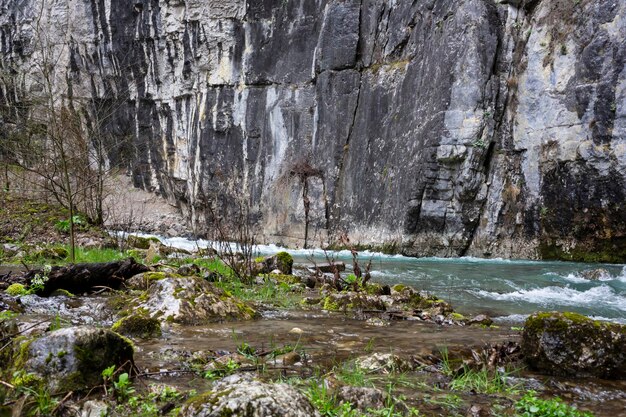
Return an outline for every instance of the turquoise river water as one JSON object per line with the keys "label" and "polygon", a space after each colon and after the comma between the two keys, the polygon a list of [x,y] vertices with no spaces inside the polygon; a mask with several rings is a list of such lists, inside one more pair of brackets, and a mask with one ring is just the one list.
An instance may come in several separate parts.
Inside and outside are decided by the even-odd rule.
{"label": "turquoise river water", "polygon": [[[456,311],[466,314],[485,313],[499,321],[522,322],[528,314],[538,311],[572,311],[599,319],[622,323],[626,323],[626,266],[622,265],[472,258],[413,258],[395,255],[366,252],[358,254],[362,270],[370,258],[372,262],[372,280],[386,284],[403,283],[432,293],[450,302]],[[297,264],[310,265],[326,262],[327,258],[345,262],[350,270],[352,257],[348,251],[326,252],[318,249],[310,250],[290,250],[271,245],[261,245],[256,248],[259,255],[272,254],[284,249],[292,254]],[[164,244],[192,250],[197,248],[210,246],[211,243],[203,240],[193,241],[182,238],[160,238]],[[595,279],[588,279],[586,272],[597,269]]]}

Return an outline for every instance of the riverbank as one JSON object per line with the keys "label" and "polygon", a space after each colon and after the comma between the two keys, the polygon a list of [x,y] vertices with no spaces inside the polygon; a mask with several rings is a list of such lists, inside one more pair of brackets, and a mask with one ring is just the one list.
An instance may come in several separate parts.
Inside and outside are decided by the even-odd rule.
{"label": "riverbank", "polygon": [[[364,278],[369,257],[373,259],[369,282],[358,281],[351,253],[303,253],[295,252],[293,271],[280,270],[284,265],[271,259],[278,248],[268,246],[254,262],[259,271],[255,279],[236,276],[215,252],[194,244],[194,254],[169,240],[137,240],[124,242],[124,250],[95,248],[81,252],[90,260],[111,261],[131,256],[148,264],[151,270],[113,289],[106,286],[75,294],[61,291],[45,298],[32,293],[33,281],[24,280],[24,288],[6,292],[8,285],[3,285],[0,300],[3,358],[8,365],[1,378],[4,405],[25,414],[86,415],[132,415],[143,416],[172,415],[195,416],[192,405],[198,402],[197,394],[229,382],[223,379],[234,376],[245,378],[236,384],[248,386],[250,376],[256,378],[266,391],[286,382],[311,403],[315,412],[325,416],[498,416],[523,414],[525,407],[561,407],[555,397],[597,416],[616,416],[626,407],[626,382],[541,375],[528,371],[519,351],[523,320],[512,323],[505,320],[468,325],[474,313],[458,307],[460,298],[449,292],[423,293],[429,280],[394,285],[405,275],[430,276],[431,285],[455,288],[443,278],[452,272],[444,269],[444,260],[426,259],[406,267],[407,258],[369,254],[359,259]],[[134,367],[128,369],[120,362],[109,376],[95,372],[97,382],[68,390],[52,390],[34,375],[21,373],[13,366],[26,364],[32,342],[55,336],[59,330],[74,332],[78,325],[102,331],[111,328],[126,335],[132,343]],[[465,278],[470,286],[478,285],[471,273],[490,275],[492,265],[514,276],[543,263],[465,260],[450,260],[458,280]],[[575,276],[599,287],[620,281],[620,269],[600,271],[597,280]],[[338,274],[343,292],[329,287],[337,283],[335,274],[318,272],[328,258],[337,263],[344,262],[346,269]],[[42,354],[46,368],[63,369],[68,349]],[[46,257],[46,252],[35,258],[38,264],[66,264],[67,259]],[[137,330],[123,323],[132,317],[149,320]],[[14,265],[0,271],[0,277],[18,269]],[[60,247],[53,239],[40,249]],[[523,397],[530,389],[536,392],[533,397]],[[377,270],[390,274],[388,282]],[[389,265],[407,269],[394,271]],[[19,259],[31,260],[29,253]]]}

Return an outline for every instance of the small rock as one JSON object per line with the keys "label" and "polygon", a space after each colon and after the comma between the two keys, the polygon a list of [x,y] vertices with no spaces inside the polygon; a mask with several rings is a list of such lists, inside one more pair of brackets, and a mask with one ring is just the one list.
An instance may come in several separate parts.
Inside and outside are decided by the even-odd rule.
{"label": "small rock", "polygon": [[325,273],[344,272],[346,268],[346,266],[344,262],[332,262],[328,263],[322,264],[317,264],[316,267],[320,272]]}
{"label": "small rock", "polygon": [[584,278],[590,280],[594,280],[594,281],[606,279],[611,277],[610,273],[605,269],[603,268],[598,268],[596,269],[586,270],[581,272],[580,275]]}
{"label": "small rock", "polygon": [[360,357],[355,360],[355,365],[366,371],[371,372],[385,373],[394,372],[406,371],[411,369],[411,365],[409,363],[398,356],[390,353],[375,353],[368,356]]}
{"label": "small rock", "polygon": [[177,273],[182,276],[187,276],[200,275],[200,269],[198,265],[191,263],[187,264],[182,265],[178,268]]}
{"label": "small rock", "polygon": [[383,392],[376,388],[363,387],[343,386],[337,390],[336,394],[337,398],[340,402],[352,404],[351,405],[355,408],[361,411],[365,412],[369,409],[378,409],[383,408],[385,404],[385,396]]}
{"label": "small rock", "polygon": [[320,303],[321,302],[321,298],[319,297],[304,297],[301,302],[302,304],[307,305],[316,305]]}
{"label": "small rock", "polygon": [[490,326],[493,324],[493,320],[487,316],[483,314],[480,314],[468,320],[467,323],[469,325],[479,325]]}
{"label": "small rock", "polygon": [[158,319],[149,317],[147,314],[142,312],[142,310],[138,310],[138,311],[128,316],[124,317],[118,321],[112,326],[111,330],[127,336],[145,339],[150,338],[156,338],[160,337],[162,333],[160,323]]}
{"label": "small rock", "polygon": [[98,417],[105,416],[109,415],[109,406],[106,402],[98,400],[89,400],[85,402],[80,410],[80,417]]}
{"label": "small rock", "polygon": [[284,366],[290,366],[295,364],[298,362],[300,362],[301,358],[300,354],[294,351],[287,353],[283,355],[280,355],[275,358],[276,362],[280,363]]}
{"label": "small rock", "polygon": [[270,271],[279,270],[279,274],[291,275],[293,268],[293,257],[286,252],[280,252],[275,255],[270,257],[265,258],[263,262],[264,265],[262,273],[270,273]]}
{"label": "small rock", "polygon": [[217,382],[211,391],[192,398],[185,403],[178,414],[179,417],[207,417],[227,415],[231,417],[319,417],[320,415],[305,396],[292,387],[286,384],[279,384],[265,383],[250,377],[249,375],[233,375]]}
{"label": "small rock", "polygon": [[372,317],[366,320],[366,324],[370,326],[381,327],[385,327],[390,325],[390,323],[389,322],[377,317]]}
{"label": "small rock", "polygon": [[490,411],[488,409],[481,405],[473,404],[469,409],[466,415],[466,417],[487,417],[491,415]]}
{"label": "small rock", "polygon": [[141,249],[146,250],[150,248],[152,242],[160,244],[160,240],[155,237],[142,237],[134,235],[129,235],[126,241],[128,246],[132,248]]}

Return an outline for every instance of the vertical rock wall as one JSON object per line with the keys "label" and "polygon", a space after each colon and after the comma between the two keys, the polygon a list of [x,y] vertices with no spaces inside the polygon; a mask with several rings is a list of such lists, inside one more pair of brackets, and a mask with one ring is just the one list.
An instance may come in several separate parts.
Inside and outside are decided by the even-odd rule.
{"label": "vertical rock wall", "polygon": [[[207,214],[244,202],[250,205],[266,241],[303,246],[307,224],[309,244],[330,243],[345,231],[352,241],[414,255],[455,255],[582,258],[600,254],[606,260],[626,260],[626,78],[624,62],[626,51],[626,5],[622,1],[560,0],[494,2],[490,0],[53,0],[0,0],[0,36],[3,68],[17,67],[21,73],[32,73],[44,50],[53,50],[60,97],[97,97],[89,112],[106,114],[101,124],[110,139],[109,159],[129,167],[136,185],[159,192],[180,205],[200,233],[204,231]],[[26,79],[24,88],[37,89]]]}

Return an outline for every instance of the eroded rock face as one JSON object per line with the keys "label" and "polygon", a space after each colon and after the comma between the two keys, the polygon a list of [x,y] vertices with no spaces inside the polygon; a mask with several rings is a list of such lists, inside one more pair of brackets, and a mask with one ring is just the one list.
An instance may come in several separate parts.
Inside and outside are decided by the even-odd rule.
{"label": "eroded rock face", "polygon": [[20,358],[24,363],[13,365],[39,376],[52,392],[62,392],[81,389],[94,386],[102,382],[101,372],[106,368],[113,365],[117,368],[125,364],[129,370],[133,360],[133,348],[130,342],[112,331],[93,327],[83,326],[59,329],[43,336],[29,343],[25,358]]}
{"label": "eroded rock face", "polygon": [[256,316],[256,312],[252,308],[202,279],[197,277],[167,277],[153,282],[148,291],[148,299],[136,307],[147,310],[148,314],[164,323],[176,323],[192,325],[228,319],[250,319]]}
{"label": "eroded rock face", "polygon": [[248,376],[234,375],[217,382],[212,390],[190,400],[182,407],[179,416],[184,417],[204,417],[228,415],[234,417],[319,417],[319,413],[304,396],[292,387],[286,384],[271,384],[262,382]]}
{"label": "eroded rock face", "polygon": [[[134,185],[157,190],[181,207],[200,233],[206,232],[207,207],[234,209],[244,194],[267,241],[303,245],[307,228],[309,241],[334,241],[336,231],[346,231],[353,242],[399,250],[411,255],[460,255],[537,257],[617,261],[626,259],[626,80],[625,65],[626,3],[616,0],[599,1],[543,0],[528,2],[469,0],[390,1],[384,0],[238,0],[129,2],[121,0],[60,3],[49,0],[3,0],[0,18],[1,60],[23,72],[33,71],[47,46],[37,39],[52,39],[57,92],[97,98],[99,112],[108,116],[101,129],[110,142],[108,159],[131,167]],[[37,36],[36,21],[45,28],[46,37]]]}
{"label": "eroded rock face", "polygon": [[613,378],[622,379],[626,378],[626,326],[596,321],[575,313],[538,313],[529,317],[525,324],[522,341],[522,352],[528,365],[532,369],[554,375],[564,376]]}

